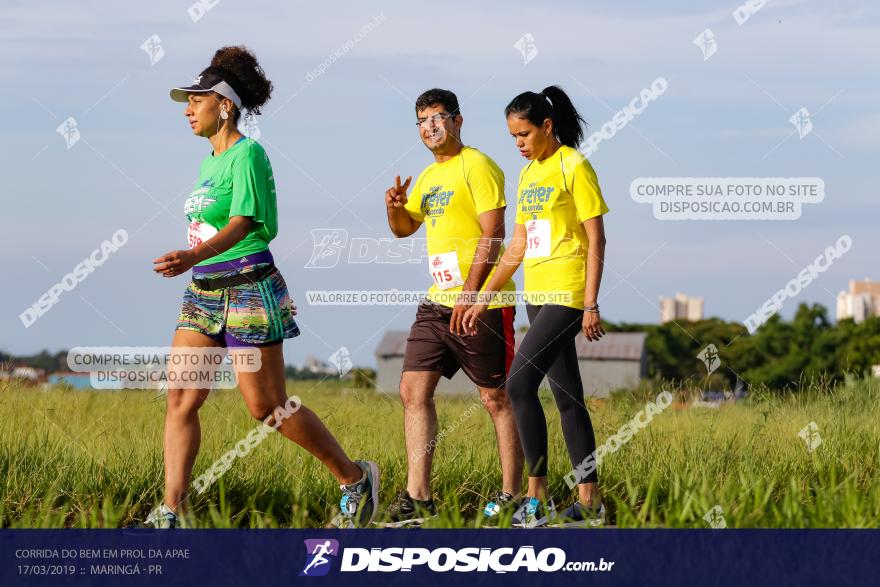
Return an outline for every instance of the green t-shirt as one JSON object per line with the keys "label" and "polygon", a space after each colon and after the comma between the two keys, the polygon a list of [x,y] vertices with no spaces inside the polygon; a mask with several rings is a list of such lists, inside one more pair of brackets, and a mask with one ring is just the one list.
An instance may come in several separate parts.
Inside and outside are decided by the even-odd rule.
{"label": "green t-shirt", "polygon": [[263,147],[251,139],[243,138],[218,156],[208,155],[202,162],[197,186],[185,202],[185,213],[189,222],[188,239],[190,249],[210,239],[228,224],[230,217],[237,216],[252,217],[256,224],[253,230],[244,238],[228,250],[196,264],[204,265],[231,260],[268,249],[268,244],[277,234],[277,210],[275,185],[270,161]]}

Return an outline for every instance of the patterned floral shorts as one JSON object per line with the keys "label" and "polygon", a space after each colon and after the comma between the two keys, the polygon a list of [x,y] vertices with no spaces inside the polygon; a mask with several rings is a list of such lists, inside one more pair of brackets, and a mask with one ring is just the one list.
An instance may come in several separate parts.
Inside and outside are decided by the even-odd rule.
{"label": "patterned floral shorts", "polygon": [[[216,290],[202,290],[191,281],[186,290],[178,318],[177,329],[197,331],[213,338],[222,346],[263,346],[280,343],[283,339],[297,337],[300,333],[294,318],[293,304],[283,277],[278,270],[261,280]],[[262,262],[238,266],[234,269],[196,273],[198,277],[211,279],[249,272],[273,264]]]}

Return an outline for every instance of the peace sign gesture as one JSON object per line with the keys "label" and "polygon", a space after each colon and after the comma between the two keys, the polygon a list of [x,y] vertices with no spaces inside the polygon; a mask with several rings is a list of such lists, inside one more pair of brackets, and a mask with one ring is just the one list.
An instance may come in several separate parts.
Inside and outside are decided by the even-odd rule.
{"label": "peace sign gesture", "polygon": [[408,201],[406,193],[411,182],[412,176],[408,177],[403,185],[401,185],[400,175],[397,175],[395,181],[395,185],[386,191],[386,197],[385,201],[388,208],[400,208],[406,205],[407,201]]}

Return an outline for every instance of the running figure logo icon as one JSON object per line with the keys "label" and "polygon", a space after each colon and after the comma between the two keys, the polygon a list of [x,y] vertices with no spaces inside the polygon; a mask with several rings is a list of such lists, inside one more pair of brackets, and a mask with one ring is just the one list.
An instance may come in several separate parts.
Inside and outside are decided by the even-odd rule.
{"label": "running figure logo icon", "polygon": [[348,241],[348,232],[344,229],[326,229],[320,228],[311,230],[313,242],[313,252],[308,262],[306,263],[305,268],[331,268],[337,266]]}
{"label": "running figure logo icon", "polygon": [[307,559],[304,567],[298,576],[325,576],[330,570],[332,561],[331,557],[335,558],[339,552],[339,544],[337,540],[333,539],[304,539],[307,555]]}

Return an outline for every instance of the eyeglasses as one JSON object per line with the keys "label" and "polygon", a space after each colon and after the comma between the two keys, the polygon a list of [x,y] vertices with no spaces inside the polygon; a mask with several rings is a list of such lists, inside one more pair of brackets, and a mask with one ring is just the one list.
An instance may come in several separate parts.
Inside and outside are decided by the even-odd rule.
{"label": "eyeglasses", "polygon": [[452,118],[457,115],[454,113],[438,113],[426,118],[417,119],[417,127],[440,126],[447,118]]}

